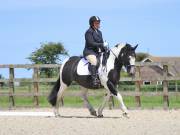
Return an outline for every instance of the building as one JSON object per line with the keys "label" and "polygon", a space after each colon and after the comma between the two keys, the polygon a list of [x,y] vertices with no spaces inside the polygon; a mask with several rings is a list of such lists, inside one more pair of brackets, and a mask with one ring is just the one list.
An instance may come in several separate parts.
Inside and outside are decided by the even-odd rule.
{"label": "building", "polygon": [[[163,69],[162,65],[158,66],[147,66],[141,67],[140,72],[141,78],[146,81],[144,81],[141,83],[145,85],[152,84],[162,84],[162,81],[151,81],[150,82],[151,78],[158,78],[163,76]],[[168,76],[176,76],[180,74],[180,57],[160,57],[150,56],[141,61],[142,63],[147,62],[172,62],[176,64],[173,65],[169,65],[168,68]]]}

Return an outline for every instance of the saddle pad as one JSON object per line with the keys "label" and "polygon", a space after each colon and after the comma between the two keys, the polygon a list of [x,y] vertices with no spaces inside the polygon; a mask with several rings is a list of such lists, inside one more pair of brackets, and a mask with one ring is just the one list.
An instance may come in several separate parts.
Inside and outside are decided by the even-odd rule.
{"label": "saddle pad", "polygon": [[87,60],[83,58],[79,61],[77,68],[77,74],[80,75],[90,75],[90,73],[88,67],[89,64]]}

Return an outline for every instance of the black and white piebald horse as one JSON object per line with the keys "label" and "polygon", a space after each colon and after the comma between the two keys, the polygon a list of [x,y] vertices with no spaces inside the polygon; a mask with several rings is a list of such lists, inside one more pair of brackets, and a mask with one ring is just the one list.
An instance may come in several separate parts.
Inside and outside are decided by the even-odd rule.
{"label": "black and white piebald horse", "polygon": [[[104,108],[106,103],[111,95],[112,95],[117,98],[117,99],[120,103],[121,110],[123,111],[123,115],[128,117],[128,114],[126,106],[125,106],[121,95],[116,89],[116,85],[118,84],[120,77],[120,72],[123,66],[124,66],[129,74],[134,75],[135,73],[135,60],[136,56],[135,51],[138,45],[137,44],[134,48],[129,44],[123,44],[121,43],[110,49],[109,50],[109,54],[107,58],[107,61],[105,66],[104,67],[102,63],[103,59],[103,54],[101,54],[100,59],[100,65],[98,69],[98,73],[101,84],[107,91],[107,94],[102,104],[98,109],[98,115],[97,115],[95,110],[90,104],[86,96],[87,90],[84,91],[83,98],[86,104],[86,105],[89,110],[91,115],[97,116],[99,117],[103,117],[103,116],[102,112]],[[60,102],[62,98],[63,94],[65,90],[72,82],[73,81],[75,81],[80,85],[86,88],[90,89],[94,89],[92,82],[92,79],[90,73],[88,69],[88,62],[83,58],[77,56],[73,56],[68,59],[62,63],[60,70],[60,76],[52,90],[48,98],[48,99],[51,104],[51,105],[55,107],[54,114],[55,112],[55,116],[60,116],[59,111]]]}

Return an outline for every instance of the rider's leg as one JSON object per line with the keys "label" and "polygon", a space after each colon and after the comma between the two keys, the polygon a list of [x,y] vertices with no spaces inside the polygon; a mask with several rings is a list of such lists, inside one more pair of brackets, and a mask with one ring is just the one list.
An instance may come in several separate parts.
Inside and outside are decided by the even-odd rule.
{"label": "rider's leg", "polygon": [[99,85],[99,83],[97,77],[97,66],[96,68],[97,64],[97,59],[95,55],[90,55],[86,56],[86,59],[91,63],[90,67],[90,71],[92,76],[93,82],[93,84],[95,87]]}
{"label": "rider's leg", "polygon": [[97,60],[96,56],[92,54],[93,55],[90,55],[86,56],[86,58],[91,64],[92,65],[96,66],[97,64]]}

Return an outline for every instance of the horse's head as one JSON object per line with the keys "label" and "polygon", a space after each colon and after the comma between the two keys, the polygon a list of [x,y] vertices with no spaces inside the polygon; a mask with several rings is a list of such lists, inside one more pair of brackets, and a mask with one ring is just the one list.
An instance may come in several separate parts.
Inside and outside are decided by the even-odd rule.
{"label": "horse's head", "polygon": [[119,63],[121,63],[124,67],[125,65],[125,67],[127,71],[130,75],[134,75],[135,73],[135,63],[136,55],[135,51],[138,45],[137,45],[134,47],[133,48],[130,44],[126,43],[123,47],[120,45],[115,46],[118,48],[121,48],[119,52],[118,59]]}

